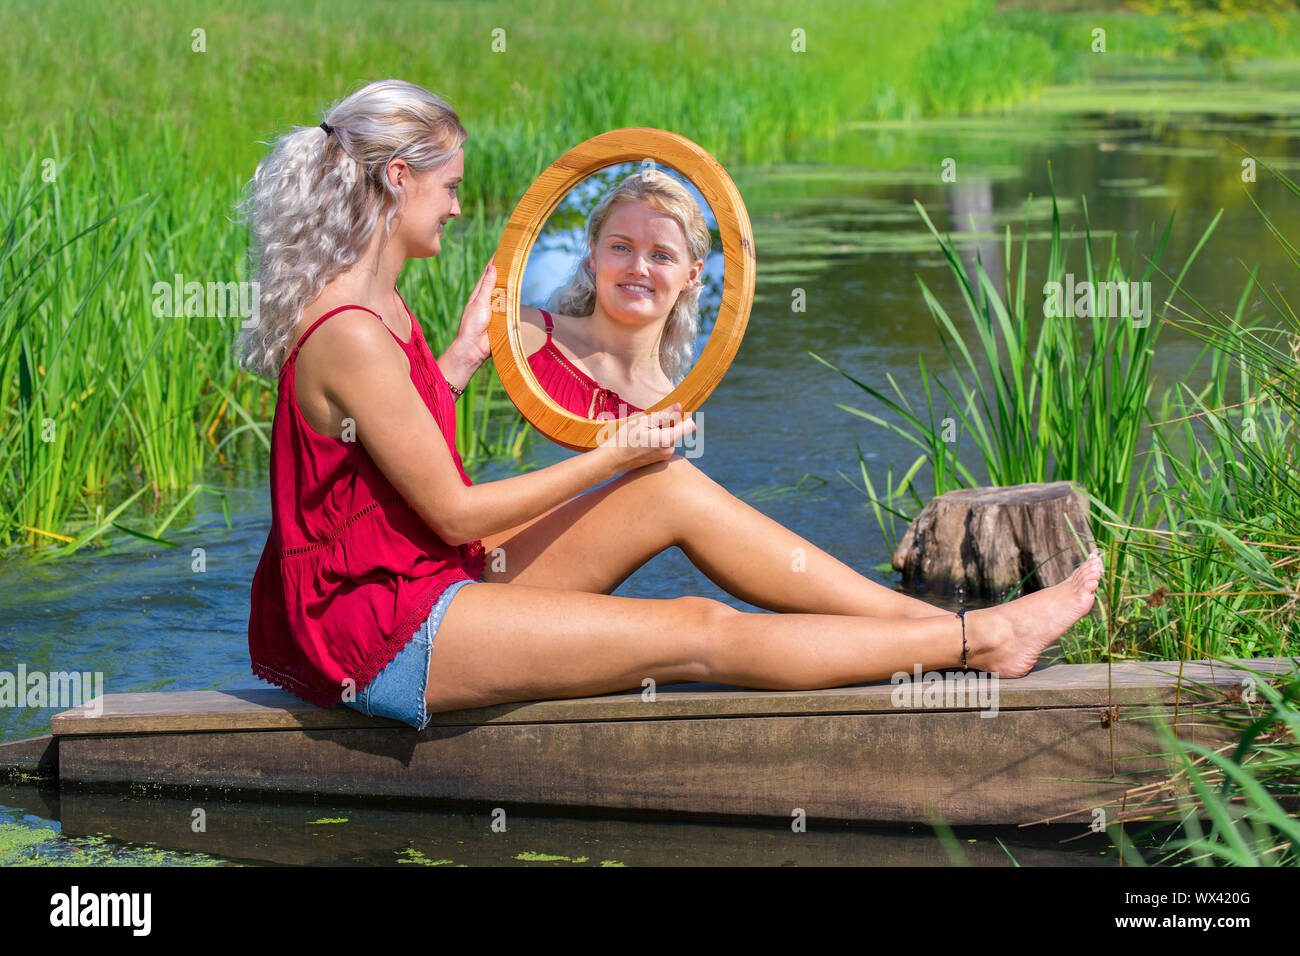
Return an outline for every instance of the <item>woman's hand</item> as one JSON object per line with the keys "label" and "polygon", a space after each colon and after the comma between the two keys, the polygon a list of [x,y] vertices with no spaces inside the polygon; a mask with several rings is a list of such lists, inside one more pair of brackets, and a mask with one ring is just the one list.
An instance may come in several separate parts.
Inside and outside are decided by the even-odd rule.
{"label": "woman's hand", "polygon": [[673,454],[676,443],[694,431],[696,422],[683,416],[681,403],[677,402],[666,408],[652,413],[641,413],[623,420],[614,428],[613,420],[602,433],[603,437],[597,447],[614,456],[618,473],[646,465],[668,460]]}
{"label": "woman's hand", "polygon": [[463,362],[473,362],[475,369],[491,356],[491,347],[488,332],[491,316],[491,298],[495,283],[495,267],[490,261],[479,279],[464,310],[453,346],[459,349]]}

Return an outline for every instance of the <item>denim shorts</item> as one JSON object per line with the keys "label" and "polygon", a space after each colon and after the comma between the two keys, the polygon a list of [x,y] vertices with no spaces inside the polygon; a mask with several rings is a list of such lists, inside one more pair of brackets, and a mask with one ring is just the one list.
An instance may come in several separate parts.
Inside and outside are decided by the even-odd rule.
{"label": "denim shorts", "polygon": [[355,701],[344,701],[347,705],[367,715],[394,718],[423,731],[431,719],[426,710],[427,681],[433,643],[439,625],[453,597],[465,584],[482,583],[477,580],[461,580],[447,587],[424,621],[406,644],[372,681],[358,691]]}

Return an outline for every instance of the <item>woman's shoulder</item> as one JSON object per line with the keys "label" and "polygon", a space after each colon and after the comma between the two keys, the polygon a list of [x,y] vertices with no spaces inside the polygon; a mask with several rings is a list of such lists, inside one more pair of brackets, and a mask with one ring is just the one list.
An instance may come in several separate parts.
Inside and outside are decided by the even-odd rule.
{"label": "woman's shoulder", "polygon": [[361,362],[384,364],[391,363],[394,369],[406,366],[405,358],[391,333],[377,315],[366,307],[346,300],[331,300],[323,297],[304,309],[295,333],[294,342],[303,346],[297,361],[301,370],[313,379],[331,377],[334,371]]}
{"label": "woman's shoulder", "polygon": [[[531,356],[544,347],[546,340],[545,317],[541,309],[521,304],[519,312],[520,317],[519,324],[520,339],[525,355]],[[567,321],[570,317],[548,310],[552,320],[553,328],[558,328],[561,323]]]}
{"label": "woman's shoulder", "polygon": [[303,310],[297,325],[294,339],[295,343],[303,342],[303,336],[308,335],[308,341],[322,340],[359,339],[365,340],[385,331],[382,327],[383,323],[373,312],[362,306],[344,301],[332,302],[325,300],[319,300]]}

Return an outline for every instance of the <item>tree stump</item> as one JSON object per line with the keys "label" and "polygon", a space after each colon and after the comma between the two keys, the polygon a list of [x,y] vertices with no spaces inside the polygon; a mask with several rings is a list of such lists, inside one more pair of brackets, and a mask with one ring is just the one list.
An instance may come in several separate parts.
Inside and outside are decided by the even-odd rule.
{"label": "tree stump", "polygon": [[1068,481],[956,490],[934,498],[912,522],[892,557],[893,569],[903,572],[903,585],[947,594],[962,589],[968,597],[1002,600],[1023,582],[1024,593],[1049,587],[1067,578],[1095,545],[1088,520],[1089,501],[1081,487]]}

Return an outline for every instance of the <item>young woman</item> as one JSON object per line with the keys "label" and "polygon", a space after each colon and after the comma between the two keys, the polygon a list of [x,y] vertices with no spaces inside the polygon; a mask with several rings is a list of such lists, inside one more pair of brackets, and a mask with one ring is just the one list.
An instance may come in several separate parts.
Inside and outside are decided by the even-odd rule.
{"label": "young woman", "polygon": [[[957,616],[874,583],[728,493],[672,449],[693,427],[676,408],[626,419],[607,443],[541,470],[489,483],[471,485],[455,449],[454,398],[489,354],[490,264],[468,302],[455,339],[435,361],[395,285],[406,260],[439,254],[443,224],[457,215],[466,134],[451,107],[419,86],[380,80],[332,107],[325,123],[285,134],[259,166],[246,201],[261,286],[260,323],[241,340],[244,366],[280,378],[270,461],[272,527],[252,585],[249,643],[254,673],[325,707],[338,702],[424,727],[430,713],[509,702],[605,694],[655,683],[710,681],[763,689],[813,689],[887,679],[896,672],[962,666],[1018,677],[1092,605],[1101,573],[1100,557],[1091,555],[1066,582],[1004,605]],[[718,585],[742,600],[782,614],[747,613],[699,596],[639,600],[610,594],[631,572],[668,547],[678,547]]]}
{"label": "young woman", "polygon": [[668,175],[651,169],[628,176],[596,205],[586,224],[588,255],[580,260],[567,284],[552,296],[557,314],[527,306],[521,309],[521,336],[531,370],[543,390],[572,413],[593,419],[620,418],[654,405],[677,386],[689,370],[699,326],[700,277],[709,251],[710,235],[705,218],[685,187]]}

